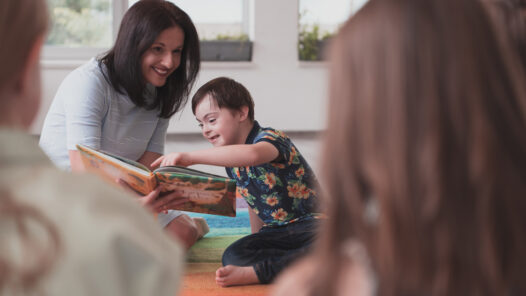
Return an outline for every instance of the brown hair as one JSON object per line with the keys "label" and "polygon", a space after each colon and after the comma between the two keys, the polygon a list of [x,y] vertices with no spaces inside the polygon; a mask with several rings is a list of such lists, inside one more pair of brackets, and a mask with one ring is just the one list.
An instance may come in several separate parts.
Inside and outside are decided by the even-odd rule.
{"label": "brown hair", "polygon": [[316,273],[313,295],[331,295],[335,293],[335,277],[344,280],[341,248],[352,238],[365,244],[378,285],[378,295],[521,295],[526,293],[526,285],[523,279],[526,263],[524,230],[526,226],[526,104],[525,78],[514,67],[510,54],[497,44],[496,35],[480,2],[473,0],[370,0],[356,15],[346,22],[334,41],[332,55],[328,125],[323,152],[323,184],[328,193],[323,200],[329,219],[324,224],[318,247],[319,269]]}
{"label": "brown hair", "polygon": [[497,26],[504,36],[512,43],[511,45],[516,48],[520,61],[526,72],[526,0],[482,0],[488,9],[490,14],[493,18]]}
{"label": "brown hair", "polygon": [[[199,38],[195,27],[189,16],[182,10],[171,2],[162,0],[140,0],[127,10],[122,20],[114,47],[100,60],[107,66],[109,79],[114,89],[122,93],[127,93],[135,105],[149,109],[160,109],[159,117],[168,118],[185,106],[190,92],[200,68],[200,61]],[[168,77],[166,83],[161,87],[157,87],[157,95],[154,101],[149,105],[147,100],[144,96],[146,85],[143,81],[143,76],[141,68],[141,57],[151,46],[161,32],[178,25],[184,32],[184,44],[179,67]]]}
{"label": "brown hair", "polygon": [[0,47],[0,91],[4,88],[6,84],[19,75],[28,56],[31,49],[38,37],[42,36],[47,29],[48,21],[47,10],[45,1],[39,0],[2,0],[0,4],[0,39],[2,44]]}
{"label": "brown hair", "polygon": [[246,106],[249,108],[248,115],[249,120],[254,122],[254,103],[249,91],[241,84],[232,79],[225,77],[218,77],[208,82],[199,88],[192,98],[192,110],[194,114],[197,106],[208,93],[213,98],[214,98],[219,108],[227,108],[231,110],[240,110],[240,108]]}
{"label": "brown hair", "polygon": [[[13,252],[0,253],[0,291],[15,294],[38,291],[38,283],[51,269],[56,259],[60,249],[60,242],[57,230],[53,223],[34,207],[19,202],[14,199],[12,194],[4,189],[0,188],[0,223],[3,227],[1,246],[4,251],[7,247],[3,244],[17,245],[19,255],[13,258]],[[0,39],[3,43],[0,47],[0,93],[12,80],[19,76],[21,70],[38,38],[42,37],[46,30],[48,23],[46,4],[44,0],[1,0],[0,5]],[[40,226],[46,235],[34,235],[34,226]],[[17,234],[7,236],[6,231],[13,229]],[[41,241],[43,237],[47,239],[45,243]],[[1,104],[6,104],[2,99]]]}

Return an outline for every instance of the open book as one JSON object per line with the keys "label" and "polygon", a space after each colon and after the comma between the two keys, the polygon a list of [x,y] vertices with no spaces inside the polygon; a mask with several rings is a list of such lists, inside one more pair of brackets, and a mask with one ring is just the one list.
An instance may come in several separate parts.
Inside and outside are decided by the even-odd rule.
{"label": "open book", "polygon": [[177,209],[179,210],[236,217],[236,185],[235,180],[179,166],[165,166],[152,171],[140,163],[105,152],[93,149],[83,145],[77,145],[81,158],[86,169],[99,175],[114,183],[118,178],[126,182],[136,191],[144,195],[149,193],[160,184],[163,192],[172,191],[178,191],[190,200]]}

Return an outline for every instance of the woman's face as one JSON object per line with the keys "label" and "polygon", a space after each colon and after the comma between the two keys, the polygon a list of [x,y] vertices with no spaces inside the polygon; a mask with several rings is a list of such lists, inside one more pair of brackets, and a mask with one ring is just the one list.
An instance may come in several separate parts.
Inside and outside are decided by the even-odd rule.
{"label": "woman's face", "polygon": [[144,81],[149,83],[157,87],[161,87],[166,83],[166,79],[179,67],[184,43],[184,31],[178,26],[174,26],[161,32],[157,38],[147,51],[141,56],[141,67]]}

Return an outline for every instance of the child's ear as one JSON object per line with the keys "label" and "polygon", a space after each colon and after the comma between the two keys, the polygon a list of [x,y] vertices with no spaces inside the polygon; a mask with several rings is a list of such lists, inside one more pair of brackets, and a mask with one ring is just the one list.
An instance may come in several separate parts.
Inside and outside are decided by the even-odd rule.
{"label": "child's ear", "polygon": [[247,119],[248,118],[248,114],[249,110],[248,106],[243,106],[238,110],[240,117],[240,121],[243,121]]}

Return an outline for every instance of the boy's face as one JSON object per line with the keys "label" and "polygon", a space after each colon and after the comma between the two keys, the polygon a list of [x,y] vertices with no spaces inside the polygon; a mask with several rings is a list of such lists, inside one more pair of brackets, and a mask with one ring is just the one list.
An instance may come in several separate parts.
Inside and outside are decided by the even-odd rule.
{"label": "boy's face", "polygon": [[206,95],[196,107],[195,110],[195,115],[200,127],[201,127],[203,135],[214,147],[237,144],[244,144],[244,139],[240,139],[240,128],[242,120],[239,112],[225,108],[219,108],[215,100],[210,95]]}

